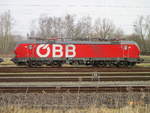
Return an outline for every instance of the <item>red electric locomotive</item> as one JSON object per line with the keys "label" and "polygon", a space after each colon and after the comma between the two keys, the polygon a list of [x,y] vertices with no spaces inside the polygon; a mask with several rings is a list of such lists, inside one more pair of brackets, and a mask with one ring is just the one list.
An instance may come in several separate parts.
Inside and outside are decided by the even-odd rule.
{"label": "red electric locomotive", "polygon": [[85,41],[54,41],[50,40],[48,41],[32,41],[22,42],[18,44],[15,50],[15,58],[12,59],[13,62],[18,65],[27,65],[31,67],[34,66],[48,65],[51,66],[55,65],[56,66],[61,66],[61,65],[66,63],[70,64],[87,65],[99,66],[108,67],[116,66],[119,67],[124,67],[133,66],[137,63],[143,62],[142,61],[142,60],[139,55],[140,55],[140,50],[138,46],[135,42],[131,41],[103,41],[99,42]]}

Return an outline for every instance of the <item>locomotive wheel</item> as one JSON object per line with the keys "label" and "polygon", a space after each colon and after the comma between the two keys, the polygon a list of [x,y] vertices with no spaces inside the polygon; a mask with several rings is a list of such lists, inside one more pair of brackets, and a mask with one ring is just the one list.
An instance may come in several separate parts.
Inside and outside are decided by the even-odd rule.
{"label": "locomotive wheel", "polygon": [[22,62],[16,63],[17,66],[22,66],[27,64],[23,62]]}
{"label": "locomotive wheel", "polygon": [[61,67],[63,65],[60,63],[56,64],[58,65],[54,65],[57,67]]}
{"label": "locomotive wheel", "polygon": [[55,67],[61,67],[62,66],[62,62],[56,61],[54,63],[53,61],[51,65]]}
{"label": "locomotive wheel", "polygon": [[35,66],[31,63],[28,63],[27,66],[29,67],[33,67]]}
{"label": "locomotive wheel", "polygon": [[116,65],[116,66],[121,68],[126,67],[128,67],[128,62],[126,62],[120,61],[122,62],[118,62]]}
{"label": "locomotive wheel", "polygon": [[106,63],[104,62],[95,62],[91,65],[94,67],[106,67]]}
{"label": "locomotive wheel", "polygon": [[41,63],[30,61],[27,63],[27,66],[32,68],[33,67],[37,67],[41,66]]}
{"label": "locomotive wheel", "polygon": [[30,68],[34,67],[38,67],[35,65],[30,63],[29,65],[28,63],[28,67],[32,67]]}

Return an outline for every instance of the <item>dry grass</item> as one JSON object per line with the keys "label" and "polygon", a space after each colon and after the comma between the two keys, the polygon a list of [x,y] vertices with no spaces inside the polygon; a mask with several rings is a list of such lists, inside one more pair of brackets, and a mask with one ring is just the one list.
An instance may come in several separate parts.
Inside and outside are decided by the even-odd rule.
{"label": "dry grass", "polygon": [[[62,93],[48,94],[44,92],[41,94],[30,94],[26,93],[18,94],[0,94],[0,113],[150,113],[150,105],[147,103],[143,103],[143,99],[146,97],[149,99],[150,95],[149,93],[131,93],[133,92],[127,93],[79,93],[73,94],[68,92],[64,93]],[[115,101],[111,102],[113,98]],[[121,106],[118,104],[122,104]]]}
{"label": "dry grass", "polygon": [[8,106],[4,107],[1,107],[0,110],[1,113],[150,113],[150,109],[149,106],[137,106],[131,107],[133,106],[128,106],[123,108],[117,109],[111,109],[104,107],[98,108],[94,106],[90,106],[89,108],[84,109],[80,109],[76,108],[64,110],[60,109],[50,109],[34,108],[23,108],[12,106]]}

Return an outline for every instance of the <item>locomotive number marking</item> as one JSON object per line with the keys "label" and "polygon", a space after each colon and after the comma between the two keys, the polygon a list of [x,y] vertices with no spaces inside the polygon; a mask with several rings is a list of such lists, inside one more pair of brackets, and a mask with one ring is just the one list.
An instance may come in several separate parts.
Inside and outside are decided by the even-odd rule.
{"label": "locomotive number marking", "polygon": [[[53,44],[52,47],[52,57],[56,57],[59,58],[64,56],[67,57],[75,57],[76,56],[76,52],[75,49],[76,51],[76,46],[71,44],[72,45],[65,45],[65,46],[63,49],[63,46],[59,44]],[[50,54],[50,50],[51,50],[49,46],[49,44],[42,44],[38,46],[36,50],[37,55],[40,57],[48,57]],[[41,48],[44,49],[46,49],[46,53],[44,54],[43,54],[40,52]],[[65,48],[65,51],[64,49]]]}

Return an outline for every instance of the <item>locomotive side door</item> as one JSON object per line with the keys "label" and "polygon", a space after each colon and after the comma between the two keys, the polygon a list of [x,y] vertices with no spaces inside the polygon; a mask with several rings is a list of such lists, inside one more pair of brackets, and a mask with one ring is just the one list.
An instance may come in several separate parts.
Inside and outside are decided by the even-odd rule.
{"label": "locomotive side door", "polygon": [[128,58],[129,56],[129,48],[127,44],[126,44],[122,46],[123,52],[123,56],[124,58]]}
{"label": "locomotive side door", "polygon": [[28,47],[27,55],[28,55],[29,62],[32,62],[33,58],[34,60],[35,54],[35,45],[33,44],[29,44]]}
{"label": "locomotive side door", "polygon": [[29,43],[28,48],[27,54],[29,59],[32,58],[32,50],[33,48],[31,43],[30,45]]}

